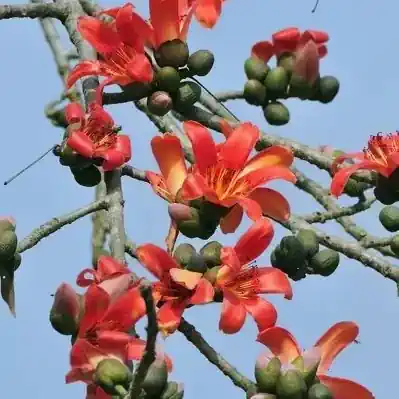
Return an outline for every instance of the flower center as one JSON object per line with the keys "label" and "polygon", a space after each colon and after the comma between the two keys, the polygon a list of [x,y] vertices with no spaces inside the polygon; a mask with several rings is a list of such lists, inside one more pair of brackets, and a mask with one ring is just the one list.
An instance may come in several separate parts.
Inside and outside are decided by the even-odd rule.
{"label": "flower center", "polygon": [[371,137],[368,143],[368,147],[363,150],[366,159],[388,166],[388,160],[389,156],[399,151],[399,132],[395,132],[384,136],[380,132],[375,136],[371,136]]}
{"label": "flower center", "polygon": [[155,283],[153,288],[155,292],[155,296],[157,293],[161,298],[161,302],[174,300],[179,299],[179,300],[183,299],[188,298],[192,295],[192,291],[178,284],[171,280],[166,281],[161,283]]}
{"label": "flower center", "polygon": [[236,274],[229,280],[223,283],[224,287],[228,289],[238,297],[242,299],[250,299],[257,296],[260,292],[259,270],[256,263],[251,263],[246,265],[241,268],[240,272]]}
{"label": "flower center", "polygon": [[127,66],[134,58],[136,54],[134,49],[127,45],[123,44],[111,53],[103,55],[105,71],[109,75],[117,77],[127,79],[126,84],[132,80],[130,77]]}
{"label": "flower center", "polygon": [[114,146],[116,142],[117,135],[114,130],[112,126],[104,124],[99,123],[96,119],[89,116],[87,123],[86,130],[85,128],[85,133],[92,141],[96,150],[102,151]]}

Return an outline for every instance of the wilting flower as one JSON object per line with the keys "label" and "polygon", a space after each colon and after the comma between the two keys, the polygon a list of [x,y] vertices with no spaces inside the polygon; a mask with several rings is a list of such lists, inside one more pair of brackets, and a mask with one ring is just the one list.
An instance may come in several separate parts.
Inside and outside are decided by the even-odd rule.
{"label": "wilting flower", "polygon": [[105,86],[112,84],[126,85],[135,82],[151,82],[153,78],[153,70],[151,64],[144,51],[144,43],[150,39],[151,31],[147,23],[137,14],[133,12],[133,6],[129,3],[122,7],[106,10],[102,12],[115,18],[113,22],[104,22],[94,17],[85,16],[79,18],[77,26],[78,30],[85,40],[89,42],[100,55],[100,60],[85,60],[76,65],[70,73],[67,80],[68,89],[79,79],[86,76],[94,75],[106,77],[97,90],[98,96],[97,100],[101,105],[102,93]]}
{"label": "wilting flower", "polygon": [[334,399],[374,399],[373,394],[364,387],[352,381],[346,379],[334,377],[330,377],[326,375],[333,361],[339,353],[355,340],[359,332],[358,326],[354,322],[344,321],[334,325],[319,339],[311,350],[303,352],[293,336],[286,330],[280,327],[273,327],[261,332],[258,336],[257,341],[268,347],[272,352],[276,356],[285,364],[290,363],[301,355],[306,363],[312,362],[317,368],[317,376],[322,384],[326,385],[332,393]]}
{"label": "wilting flower", "polygon": [[137,248],[137,254],[139,261],[160,281],[153,284],[153,290],[155,302],[162,303],[157,314],[158,322],[159,327],[165,335],[169,334],[175,331],[179,325],[183,312],[188,305],[196,305],[208,303],[213,300],[214,290],[210,282],[204,278],[202,273],[185,270],[163,249],[152,244],[145,244]]}
{"label": "wilting flower", "polygon": [[182,2],[187,2],[189,6],[194,7],[194,14],[198,22],[203,26],[207,28],[213,28],[217,22],[220,17],[224,0],[186,0]]}
{"label": "wilting flower", "polygon": [[[399,166],[399,132],[384,135],[380,133],[375,136],[371,136],[368,142],[368,146],[361,152],[344,154],[336,158],[332,167],[334,175],[331,185],[331,193],[337,197],[341,195],[351,175],[360,169],[373,170],[377,172],[383,176],[388,178]],[[338,169],[341,164],[347,160],[358,161],[355,165]]]}
{"label": "wilting flower", "polygon": [[252,56],[256,57],[268,62],[273,55],[279,56],[286,52],[292,53],[299,52],[310,42],[312,42],[316,45],[319,58],[323,58],[327,53],[326,42],[330,39],[327,33],[323,31],[311,30],[307,30],[301,33],[299,29],[292,27],[277,32],[272,35],[272,41],[262,41],[255,44],[251,49]]}
{"label": "wilting flower", "polygon": [[101,106],[96,103],[91,103],[86,114],[80,104],[76,103],[71,103],[66,106],[65,114],[69,126],[69,136],[67,141],[67,145],[82,156],[88,158],[99,158],[103,159],[102,167],[106,171],[120,167],[131,158],[131,147],[130,138],[126,135],[117,133],[113,119]]}
{"label": "wilting flower", "polygon": [[251,264],[257,257],[261,255],[271,242],[274,234],[272,224],[266,219],[261,219],[250,227],[248,231],[242,236],[234,247],[224,247],[221,251],[221,267],[216,276],[215,288],[223,291],[223,306],[219,326],[222,331],[229,334],[237,333],[244,324],[247,312],[251,314],[256,321],[259,332],[274,325],[277,319],[277,313],[273,305],[259,296],[259,294],[272,293],[281,293],[288,299],[292,299],[292,288],[286,275],[281,271],[272,267],[261,267]]}

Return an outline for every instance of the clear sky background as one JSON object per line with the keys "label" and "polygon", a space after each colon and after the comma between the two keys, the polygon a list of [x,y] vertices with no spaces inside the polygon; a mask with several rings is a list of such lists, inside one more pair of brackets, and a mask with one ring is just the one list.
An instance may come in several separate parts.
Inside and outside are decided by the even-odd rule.
{"label": "clear sky background", "polygon": [[[286,127],[268,127],[260,110],[241,102],[231,102],[227,104],[242,120],[251,120],[265,130],[303,141],[313,146],[328,143],[348,151],[361,150],[370,134],[397,130],[397,97],[399,82],[396,78],[398,37],[395,30],[399,8],[396,1],[341,1],[321,0],[316,14],[310,13],[315,0],[290,1],[230,0],[225,3],[222,18],[214,30],[206,31],[194,23],[189,34],[189,46],[193,51],[204,48],[214,51],[216,58],[214,71],[202,81],[213,91],[242,88],[245,80],[243,65],[254,42],[270,38],[272,33],[289,26],[326,30],[330,35],[329,54],[322,62],[321,73],[338,76],[342,89],[333,103],[327,105],[289,100],[291,121]],[[65,385],[64,377],[69,367],[69,338],[53,332],[48,320],[53,294],[61,281],[73,284],[79,271],[90,266],[91,217],[86,217],[49,237],[22,255],[22,264],[16,275],[16,300],[17,318],[13,319],[5,305],[0,302],[0,384],[4,398],[71,399],[84,397],[84,384]],[[294,284],[294,298],[291,302],[275,296],[269,296],[279,310],[279,324],[291,330],[306,349],[328,328],[340,320],[355,320],[361,328],[360,344],[350,346],[335,362],[330,375],[349,378],[368,386],[378,399],[390,399],[397,393],[397,363],[399,348],[395,343],[399,333],[398,310],[399,301],[394,283],[360,264],[343,256],[339,270],[330,278],[310,277]],[[10,20],[0,22],[1,83],[2,91],[1,117],[0,180],[5,180],[61,138],[62,130],[52,127],[43,114],[44,105],[60,96],[61,84],[37,20]],[[45,221],[91,202],[95,190],[76,185],[68,168],[60,166],[57,159],[51,155],[7,187],[0,186],[0,213],[16,217],[18,237],[22,238]],[[244,395],[177,332],[166,341],[166,350],[173,357],[175,369],[171,378],[185,383],[187,399],[221,396],[235,399]],[[214,347],[243,373],[252,379],[255,359],[264,348],[255,341],[257,327],[249,317],[241,332],[233,336],[224,336],[218,330],[220,303],[186,311],[185,315]],[[138,243],[151,242],[162,245],[168,226],[167,204],[153,194],[150,186],[124,177],[126,229],[130,238]],[[151,155],[149,141],[156,132],[155,127],[130,104],[110,107],[114,119],[132,139],[133,147],[132,165],[142,169],[155,169],[156,165]],[[321,209],[311,198],[285,183],[273,185],[287,195],[296,214]],[[355,218],[374,233],[386,235],[376,216],[380,206],[375,204],[373,211]],[[213,237],[226,245],[233,244],[249,224],[245,223],[236,235],[223,236],[219,232]],[[305,164],[303,170],[328,185],[327,174]],[[323,226],[333,234],[344,235],[340,226]],[[271,246],[277,245],[284,231],[276,226],[276,236]],[[269,264],[270,251],[266,251],[257,264]],[[146,10],[146,0],[136,0],[140,10]],[[133,260],[130,265],[139,273],[141,267]],[[341,204],[354,202],[343,197]]]}

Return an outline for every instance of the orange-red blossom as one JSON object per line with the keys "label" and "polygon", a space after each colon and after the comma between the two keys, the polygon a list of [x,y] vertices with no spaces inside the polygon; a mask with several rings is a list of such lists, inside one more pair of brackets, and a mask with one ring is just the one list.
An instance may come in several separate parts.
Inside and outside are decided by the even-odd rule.
{"label": "orange-red blossom", "polygon": [[298,356],[303,356],[305,363],[318,364],[317,371],[317,376],[320,380],[320,382],[326,385],[332,393],[334,399],[375,399],[372,393],[367,389],[361,385],[346,379],[328,376],[327,373],[333,361],[343,349],[356,340],[359,332],[358,326],[354,322],[344,321],[332,326],[316,343],[313,348],[307,351],[303,352],[294,337],[286,330],[280,327],[273,327],[261,332],[256,340],[269,348],[273,354],[279,358],[283,364],[288,364],[295,360]]}
{"label": "orange-red blossom", "polygon": [[151,142],[152,150],[161,171],[161,175],[151,172],[145,172],[155,192],[160,196],[170,202],[176,202],[182,199],[187,201],[203,197],[210,202],[231,209],[221,221],[221,228],[223,233],[231,233],[235,231],[241,222],[244,210],[251,219],[256,221],[264,214],[278,220],[287,220],[290,214],[290,208],[286,199],[277,191],[260,186],[274,179],[281,179],[294,183],[296,178],[289,168],[293,161],[293,153],[288,149],[281,146],[273,146],[263,150],[253,157],[248,159],[256,143],[260,137],[259,129],[251,123],[243,123],[232,129],[227,123],[222,125],[226,140],[220,144],[216,144],[209,130],[197,122],[189,121],[183,123],[184,129],[192,144],[195,162],[191,168],[187,168],[182,147],[179,139],[175,136],[168,133],[162,136],[154,137]]}

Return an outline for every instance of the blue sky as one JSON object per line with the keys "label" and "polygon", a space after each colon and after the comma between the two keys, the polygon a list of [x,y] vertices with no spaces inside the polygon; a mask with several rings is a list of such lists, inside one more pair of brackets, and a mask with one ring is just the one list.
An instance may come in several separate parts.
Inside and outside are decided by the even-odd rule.
{"label": "blue sky", "polygon": [[[285,127],[268,127],[260,110],[240,101],[227,104],[243,120],[251,120],[265,130],[288,136],[315,146],[328,143],[349,151],[362,149],[370,134],[397,130],[397,98],[399,81],[395,79],[398,37],[394,33],[397,22],[398,4],[393,0],[381,2],[337,2],[322,0],[316,13],[311,13],[314,0],[290,1],[228,0],[219,24],[211,31],[202,30],[195,22],[190,30],[189,45],[193,51],[201,48],[213,50],[217,59],[213,72],[201,81],[214,91],[242,88],[245,80],[243,65],[253,43],[269,38],[274,31],[290,26],[326,30],[330,35],[329,54],[322,62],[321,73],[336,75],[342,84],[337,100],[327,105],[289,100],[291,122]],[[90,246],[91,220],[87,217],[49,237],[22,255],[22,264],[16,275],[17,318],[13,320],[4,304],[0,304],[0,379],[3,397],[22,397],[70,399],[84,397],[84,384],[64,385],[64,376],[68,369],[69,338],[54,333],[47,319],[52,302],[51,295],[62,281],[74,284],[77,273],[90,265]],[[352,379],[369,387],[378,399],[390,398],[396,391],[398,347],[392,343],[399,334],[398,301],[395,284],[359,263],[342,257],[341,267],[331,278],[311,277],[294,284],[294,299],[289,301],[270,295],[279,312],[279,323],[292,331],[305,348],[310,347],[327,328],[340,320],[354,320],[360,325],[360,345],[352,345],[334,363],[331,375]],[[0,51],[2,55],[2,133],[0,180],[3,181],[60,139],[63,131],[52,127],[43,114],[43,106],[60,95],[61,83],[37,22],[33,20],[10,20],[0,22]],[[76,185],[68,169],[59,165],[56,158],[49,156],[7,187],[0,186],[0,213],[16,217],[18,237],[22,238],[34,228],[48,220],[90,202],[94,194],[94,190]],[[233,399],[242,398],[242,393],[177,332],[166,341],[166,350],[173,357],[175,368],[172,378],[185,383],[187,399],[221,396]],[[255,359],[263,347],[255,341],[256,327],[249,317],[241,332],[233,336],[225,336],[218,332],[219,304],[186,311],[186,318],[197,326],[209,342],[240,370],[252,378]],[[149,186],[125,177],[124,186],[127,233],[137,243],[152,242],[162,246],[168,223],[166,203],[154,196]],[[156,132],[155,127],[130,104],[110,107],[114,119],[133,140],[133,165],[142,169],[156,168],[148,142]],[[320,209],[309,197],[285,184],[275,184],[290,200],[294,213],[308,212]],[[372,211],[355,218],[375,234],[386,234],[377,221],[378,204]],[[328,185],[327,174],[297,161],[297,165],[324,184]],[[245,229],[246,223],[237,234],[226,236],[217,233],[214,238],[227,245],[233,244]],[[332,233],[343,235],[342,229],[329,223],[323,227]],[[285,231],[277,227],[272,247],[278,243]],[[259,260],[258,264],[269,264],[269,250]],[[146,10],[146,0],[136,0],[140,10]],[[132,261],[134,271],[140,271],[140,266]],[[340,203],[350,203],[346,197]]]}

